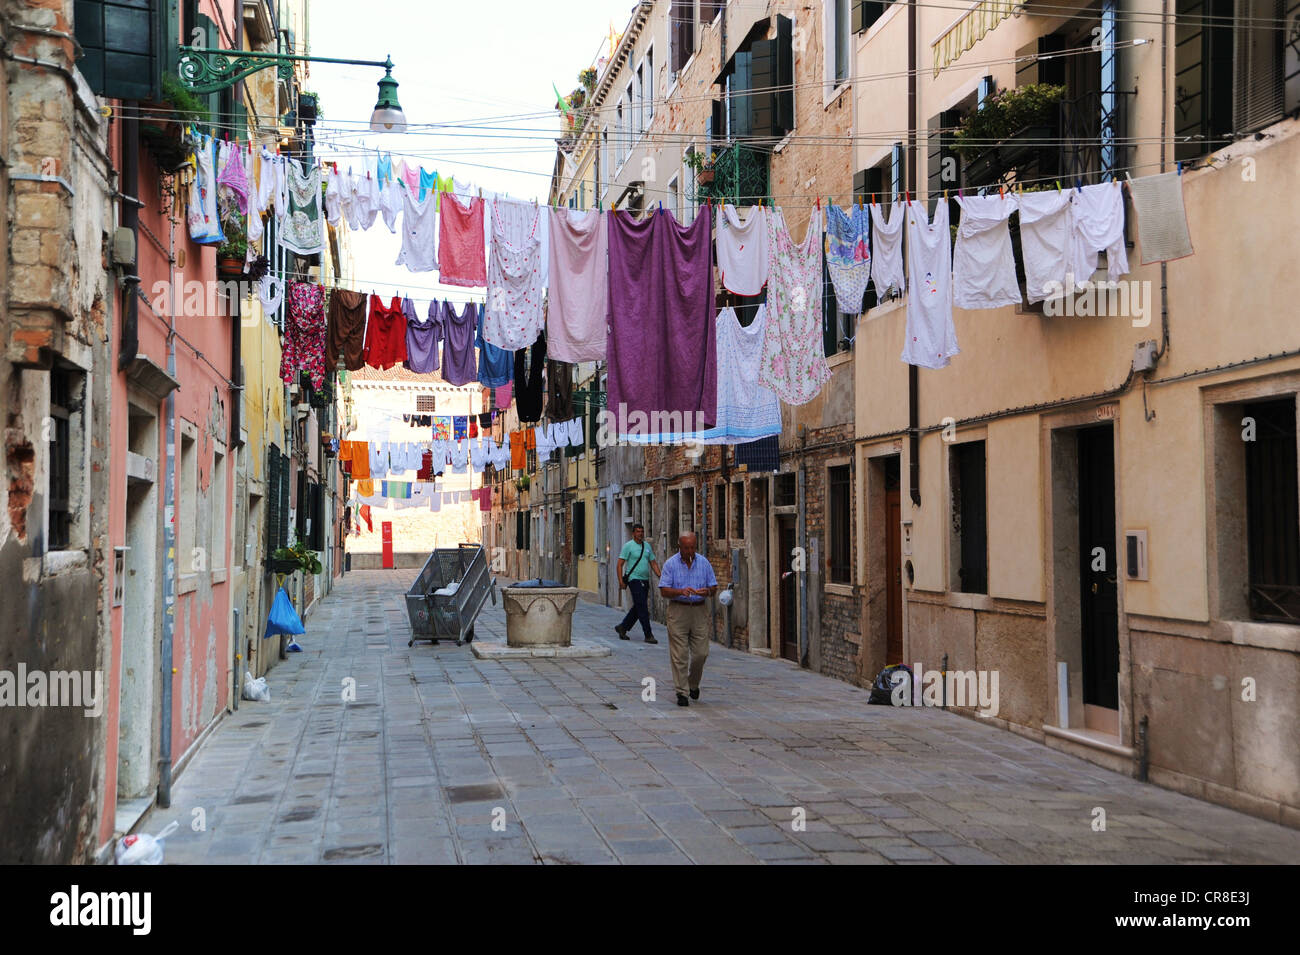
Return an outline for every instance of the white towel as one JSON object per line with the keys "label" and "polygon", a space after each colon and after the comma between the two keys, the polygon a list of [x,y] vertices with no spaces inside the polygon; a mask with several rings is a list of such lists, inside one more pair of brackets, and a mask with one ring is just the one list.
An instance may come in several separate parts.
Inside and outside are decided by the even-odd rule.
{"label": "white towel", "polygon": [[1129,180],[1128,184],[1138,222],[1138,241],[1141,251],[1141,265],[1187,257],[1194,253],[1187,222],[1182,187],[1182,178],[1176,171]]}

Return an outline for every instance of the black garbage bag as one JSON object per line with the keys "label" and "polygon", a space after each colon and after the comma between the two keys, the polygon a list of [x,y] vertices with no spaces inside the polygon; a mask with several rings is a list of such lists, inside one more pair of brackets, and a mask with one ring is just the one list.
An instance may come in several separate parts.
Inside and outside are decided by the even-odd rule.
{"label": "black garbage bag", "polygon": [[901,671],[907,673],[907,678],[904,684],[910,693],[912,674],[910,667],[905,664],[887,665],[878,675],[873,684],[869,700],[870,704],[893,705],[893,694],[897,672]]}

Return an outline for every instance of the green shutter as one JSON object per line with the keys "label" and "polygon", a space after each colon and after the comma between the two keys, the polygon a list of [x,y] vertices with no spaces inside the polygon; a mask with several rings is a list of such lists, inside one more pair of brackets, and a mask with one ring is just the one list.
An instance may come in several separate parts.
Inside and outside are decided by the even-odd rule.
{"label": "green shutter", "polygon": [[793,29],[792,21],[786,17],[778,15],[777,20],[775,96],[775,124],[783,135],[795,127],[794,98]]}
{"label": "green shutter", "polygon": [[160,97],[161,70],[160,55],[161,36],[159,0],[75,0],[73,11],[75,36],[84,54],[77,66],[95,93],[109,98],[152,101]]}
{"label": "green shutter", "polygon": [[758,40],[753,43],[749,54],[750,76],[748,87],[756,92],[747,98],[749,105],[749,121],[752,134],[758,141],[769,140],[772,145],[783,135],[776,122],[777,81],[776,70],[776,41]]}

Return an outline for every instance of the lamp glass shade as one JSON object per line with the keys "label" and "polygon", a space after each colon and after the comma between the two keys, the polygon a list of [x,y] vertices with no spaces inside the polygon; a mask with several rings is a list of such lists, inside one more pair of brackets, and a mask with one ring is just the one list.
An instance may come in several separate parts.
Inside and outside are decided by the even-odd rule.
{"label": "lamp glass shade", "polygon": [[377,133],[401,133],[405,131],[406,125],[404,114],[400,109],[377,107],[372,114],[370,125],[371,131]]}

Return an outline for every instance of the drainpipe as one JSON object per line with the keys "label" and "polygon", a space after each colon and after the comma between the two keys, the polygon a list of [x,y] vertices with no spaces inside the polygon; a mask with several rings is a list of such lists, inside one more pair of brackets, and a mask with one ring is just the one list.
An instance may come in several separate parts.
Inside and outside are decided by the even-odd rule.
{"label": "drainpipe", "polygon": [[1144,714],[1139,721],[1138,734],[1138,754],[1139,758],[1138,773],[1138,781],[1147,782],[1149,773],[1148,724],[1149,716]]}
{"label": "drainpipe", "polygon": [[239,608],[234,608],[232,625],[233,629],[233,635],[232,643],[235,647],[234,660],[234,691],[232,695],[232,711],[238,711],[240,698],[240,672],[242,655],[239,649],[242,643],[240,627],[240,612]]}
{"label": "drainpipe", "polygon": [[[175,393],[174,388],[165,399],[165,424],[167,463],[164,473],[163,572],[163,601],[161,661],[162,691],[160,721],[160,773],[158,791],[159,808],[169,808],[172,776],[171,757],[172,750],[171,725],[173,687],[173,645],[176,605],[175,513],[176,505],[176,447],[175,426],[176,422]],[[169,280],[169,330],[167,340],[167,372],[176,379],[176,313],[175,238],[175,198],[173,194],[173,206],[169,213],[169,243],[168,256]]]}
{"label": "drainpipe", "polygon": [[806,461],[803,450],[806,443],[807,425],[800,425],[799,430],[801,448],[797,487],[798,498],[797,541],[800,552],[803,557],[804,569],[798,576],[799,586],[799,661],[802,668],[809,668],[808,605],[808,592],[807,583],[809,571],[807,565],[808,560],[806,514]]}
{"label": "drainpipe", "polygon": [[[909,0],[907,27],[908,61],[908,139],[906,179],[907,187],[915,191],[917,183],[917,125],[918,121],[917,52],[917,6],[915,0]],[[920,507],[919,420],[919,372],[917,366],[908,364],[908,400],[909,496],[914,507]]]}

